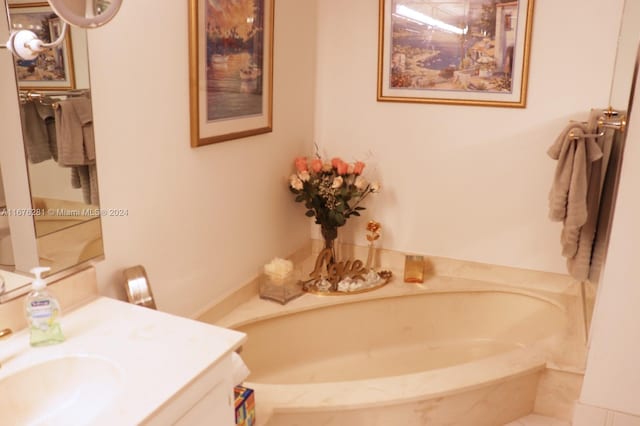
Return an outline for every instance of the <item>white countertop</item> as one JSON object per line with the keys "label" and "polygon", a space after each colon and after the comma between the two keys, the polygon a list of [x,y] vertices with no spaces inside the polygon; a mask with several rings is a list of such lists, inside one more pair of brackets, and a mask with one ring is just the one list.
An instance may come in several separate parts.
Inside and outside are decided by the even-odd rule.
{"label": "white countertop", "polygon": [[[30,347],[28,330],[22,331],[7,339],[0,342],[0,381],[18,371],[51,359],[73,356],[88,356],[99,357],[111,361],[121,373],[115,399],[111,403],[92,424],[96,425],[137,424],[144,420],[202,373],[223,357],[239,347],[246,338],[246,334],[175,316],[104,297],[100,297],[94,301],[62,316],[61,324],[66,341],[61,344],[43,347]],[[2,412],[3,421],[9,420],[7,413]]]}
{"label": "white countertop", "polygon": [[8,297],[8,293],[9,293],[28,284],[32,282],[33,277],[3,270],[0,270],[0,279],[4,281],[5,285],[4,293],[0,292],[0,302],[4,302]]}

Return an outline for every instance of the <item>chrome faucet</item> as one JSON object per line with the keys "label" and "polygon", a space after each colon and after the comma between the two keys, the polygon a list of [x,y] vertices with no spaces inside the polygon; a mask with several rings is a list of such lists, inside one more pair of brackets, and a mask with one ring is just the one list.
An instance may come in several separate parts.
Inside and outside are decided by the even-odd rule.
{"label": "chrome faucet", "polygon": [[[0,340],[6,338],[12,334],[12,330],[8,328],[6,328],[0,330]],[[1,363],[0,366],[1,368]]]}

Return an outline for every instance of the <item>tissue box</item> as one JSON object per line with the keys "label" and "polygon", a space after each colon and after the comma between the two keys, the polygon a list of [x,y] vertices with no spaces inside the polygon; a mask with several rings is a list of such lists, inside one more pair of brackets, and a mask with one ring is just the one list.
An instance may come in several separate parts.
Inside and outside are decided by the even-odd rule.
{"label": "tissue box", "polygon": [[235,417],[237,426],[255,426],[256,422],[255,417],[255,401],[253,389],[247,388],[241,386],[237,386],[234,388],[235,406]]}

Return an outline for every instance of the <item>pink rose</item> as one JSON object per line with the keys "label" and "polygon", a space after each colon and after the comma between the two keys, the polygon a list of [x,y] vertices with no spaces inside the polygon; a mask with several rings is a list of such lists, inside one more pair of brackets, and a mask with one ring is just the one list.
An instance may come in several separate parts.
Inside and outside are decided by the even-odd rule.
{"label": "pink rose", "polygon": [[331,160],[331,162],[332,166],[337,169],[339,164],[343,163],[342,159],[338,157],[336,157]]}
{"label": "pink rose", "polygon": [[337,171],[339,175],[346,175],[348,172],[348,164],[344,162],[340,162],[337,166]]}
{"label": "pink rose", "polygon": [[306,157],[297,157],[295,160],[295,167],[298,172],[308,171],[307,161]]}
{"label": "pink rose", "polygon": [[321,159],[317,158],[316,158],[311,161],[311,168],[313,172],[318,173],[322,170],[323,166],[323,163]]}
{"label": "pink rose", "polygon": [[354,169],[353,171],[356,175],[360,175],[362,173],[365,166],[365,163],[361,162],[362,161],[357,161],[354,165]]}

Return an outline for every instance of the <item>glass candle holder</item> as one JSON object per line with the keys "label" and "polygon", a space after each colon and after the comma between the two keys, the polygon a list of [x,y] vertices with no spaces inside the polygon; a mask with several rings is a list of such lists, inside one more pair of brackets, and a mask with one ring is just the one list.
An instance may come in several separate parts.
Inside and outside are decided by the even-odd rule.
{"label": "glass candle holder", "polygon": [[302,287],[297,277],[298,275],[295,271],[282,278],[275,278],[265,274],[262,275],[259,287],[259,294],[260,298],[274,301],[283,305],[303,294]]}
{"label": "glass candle holder", "polygon": [[407,255],[405,259],[404,281],[408,283],[424,283],[424,257],[416,255]]}

